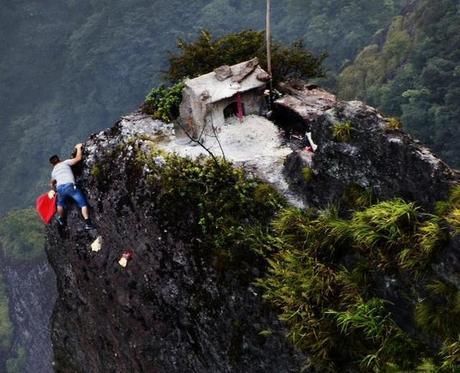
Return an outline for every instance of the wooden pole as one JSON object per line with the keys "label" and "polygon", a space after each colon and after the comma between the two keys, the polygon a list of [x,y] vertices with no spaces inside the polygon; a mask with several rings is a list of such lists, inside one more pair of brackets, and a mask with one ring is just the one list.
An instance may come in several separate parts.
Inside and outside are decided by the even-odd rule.
{"label": "wooden pole", "polygon": [[267,69],[270,76],[272,75],[271,60],[271,0],[267,0],[266,22],[266,37],[267,57]]}
{"label": "wooden pole", "polygon": [[271,54],[271,0],[267,0],[266,23],[266,41],[267,63],[267,71],[270,77],[269,84],[268,110],[270,114],[272,107],[272,100],[273,82],[272,77]]}

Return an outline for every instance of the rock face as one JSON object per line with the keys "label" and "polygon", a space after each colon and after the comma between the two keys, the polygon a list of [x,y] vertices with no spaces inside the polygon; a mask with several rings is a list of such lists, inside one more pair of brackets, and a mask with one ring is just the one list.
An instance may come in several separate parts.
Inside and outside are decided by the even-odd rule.
{"label": "rock face", "polygon": [[[85,159],[81,168],[75,171],[89,198],[97,231],[85,232],[75,209],[69,212],[67,229],[58,230],[56,226],[49,227],[47,249],[49,260],[56,273],[59,294],[53,315],[52,332],[56,372],[299,372],[305,361],[305,356],[294,350],[285,337],[285,331],[275,312],[262,301],[259,289],[252,284],[265,268],[265,262],[242,263],[234,268],[223,268],[217,257],[211,260],[206,254],[192,249],[197,238],[190,234],[190,224],[170,229],[146,180],[151,176],[148,166],[139,167],[136,151],[150,152],[148,143],[174,141],[173,127],[137,113],[122,120],[112,128],[91,137],[85,145]],[[274,118],[284,129],[287,144],[294,149],[285,159],[285,172],[293,191],[309,205],[321,207],[337,199],[352,185],[372,192],[379,198],[403,197],[431,207],[436,200],[445,198],[450,186],[458,181],[458,175],[421,145],[399,130],[390,128],[389,121],[373,109],[359,102],[339,102],[331,95],[314,87],[290,88],[289,94],[275,103]],[[318,148],[314,153],[304,150],[308,143],[304,132],[310,132]],[[119,265],[120,257],[128,251],[132,257],[125,268]],[[102,245],[100,251],[92,251],[91,245],[98,237]],[[161,157],[154,160],[159,168],[165,160]],[[182,214],[193,220],[193,214],[185,209]]]}
{"label": "rock face", "polygon": [[[459,181],[459,173],[452,170],[425,147],[397,128],[398,124],[394,119],[385,118],[374,109],[358,101],[345,102],[339,101],[331,94],[315,87],[302,86],[287,88],[288,94],[275,102],[275,119],[289,130],[289,136],[304,138],[306,132],[311,132],[313,140],[318,147],[314,153],[306,151],[304,147],[308,142],[300,141],[292,154],[288,157],[285,166],[292,188],[302,194],[307,204],[320,207],[337,200],[350,188],[355,187],[370,191],[379,199],[401,197],[407,200],[417,202],[424,207],[431,208],[436,201],[446,199],[450,187]],[[306,178],[306,169],[310,170]]]}
{"label": "rock face", "polygon": [[[264,304],[257,288],[252,283],[264,266],[223,271],[192,250],[191,242],[182,240],[180,232],[165,228],[154,205],[153,198],[143,175],[136,174],[135,159],[130,145],[126,145],[126,152],[113,159],[113,152],[132,136],[157,136],[170,132],[170,128],[147,117],[135,116],[124,120],[112,129],[93,137],[86,143],[85,152],[86,159],[80,182],[84,185],[92,206],[97,232],[85,233],[74,209],[68,215],[68,228],[59,232],[55,226],[49,227],[47,253],[56,273],[59,294],[53,318],[53,340],[57,372],[299,372],[301,357],[289,344],[275,313]],[[133,256],[125,269],[117,263],[125,250],[133,251]],[[90,247],[98,235],[103,238],[101,251],[93,252]],[[101,180],[94,165],[106,165],[108,178]],[[263,336],[265,330],[270,330],[270,338]]]}
{"label": "rock face", "polygon": [[52,311],[53,305],[56,295],[53,273],[47,262],[42,262],[37,263],[16,265],[1,264],[1,270],[8,288],[10,304],[13,306],[10,312],[15,331],[15,337],[13,343],[13,350],[24,349],[26,357],[22,367],[24,373],[48,373],[53,371],[52,364],[53,357],[50,336],[49,321]]}

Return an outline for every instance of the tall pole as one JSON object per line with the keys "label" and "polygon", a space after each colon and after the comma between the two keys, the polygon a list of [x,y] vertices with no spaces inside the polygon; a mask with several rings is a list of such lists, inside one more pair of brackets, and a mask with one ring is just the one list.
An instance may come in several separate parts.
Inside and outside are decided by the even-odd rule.
{"label": "tall pole", "polygon": [[270,113],[272,109],[272,96],[273,84],[272,77],[271,54],[271,0],[267,0],[266,23],[266,37],[267,59],[267,67],[268,73],[270,77],[269,84],[269,90],[268,109]]}
{"label": "tall pole", "polygon": [[271,0],[267,0],[266,23],[266,38],[267,58],[267,69],[270,76],[272,75],[271,60]]}

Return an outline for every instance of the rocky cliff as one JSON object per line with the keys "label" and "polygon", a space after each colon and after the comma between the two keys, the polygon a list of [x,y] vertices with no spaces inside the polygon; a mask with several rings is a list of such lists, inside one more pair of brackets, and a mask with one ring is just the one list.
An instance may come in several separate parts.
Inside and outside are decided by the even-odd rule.
{"label": "rocky cliff", "polygon": [[[287,88],[287,94],[274,104],[274,119],[281,131],[271,122],[257,119],[258,127],[252,121],[227,125],[219,132],[220,144],[213,138],[203,140],[213,155],[225,155],[226,161],[208,157],[209,153],[195,143],[188,143],[173,127],[138,113],[125,117],[112,128],[90,137],[85,145],[85,161],[77,172],[79,181],[89,198],[97,231],[85,232],[76,210],[70,210],[66,229],[49,226],[47,249],[49,260],[56,273],[59,296],[55,306],[52,327],[56,372],[187,372],[299,372],[309,358],[293,347],[287,339],[285,325],[278,320],[277,311],[264,302],[262,289],[254,284],[267,271],[267,260],[276,249],[276,243],[260,239],[278,210],[290,203],[300,206],[321,207],[339,200],[351,189],[368,192],[378,199],[402,197],[431,209],[437,200],[446,199],[450,187],[458,182],[458,175],[422,146],[401,131],[396,124],[360,102],[339,102],[332,95],[312,87]],[[118,263],[123,254],[128,258],[126,268]],[[100,248],[92,245],[96,240],[101,244]],[[311,132],[312,141],[308,141],[307,132]]]}

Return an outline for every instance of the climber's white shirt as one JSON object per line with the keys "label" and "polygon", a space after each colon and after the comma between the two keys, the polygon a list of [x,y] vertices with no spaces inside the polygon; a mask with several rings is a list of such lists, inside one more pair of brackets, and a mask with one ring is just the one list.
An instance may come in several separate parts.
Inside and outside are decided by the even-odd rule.
{"label": "climber's white shirt", "polygon": [[71,183],[75,184],[75,179],[71,168],[72,160],[68,159],[67,159],[55,165],[52,171],[51,177],[57,181],[56,186],[58,186],[66,184]]}

